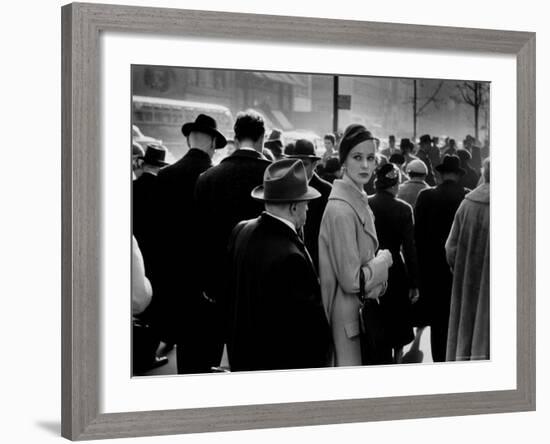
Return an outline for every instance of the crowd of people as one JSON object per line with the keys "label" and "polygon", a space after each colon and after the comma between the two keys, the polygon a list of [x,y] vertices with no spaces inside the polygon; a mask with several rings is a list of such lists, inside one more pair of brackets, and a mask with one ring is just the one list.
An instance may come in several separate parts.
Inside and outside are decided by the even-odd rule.
{"label": "crowd of people", "polygon": [[[447,139],[441,147],[438,139],[424,134],[418,144],[404,137],[397,146],[395,136],[389,135],[387,148],[364,125],[350,124],[341,135],[324,135],[325,152],[321,157],[312,141],[304,139],[285,145],[278,129],[267,135],[262,116],[250,110],[237,114],[233,140],[227,141],[212,117],[202,114],[181,128],[190,150],[172,166],[165,163],[166,149],[159,145],[133,146],[133,234],[132,291],[134,375],[167,362],[166,352],[175,346],[178,374],[218,372],[225,347],[228,359],[227,371],[267,370],[402,363],[404,349],[429,325],[433,361],[489,359],[489,194],[490,165],[487,152],[469,135],[459,149],[454,139]],[[231,143],[231,153],[215,166],[211,163],[216,152]]]}

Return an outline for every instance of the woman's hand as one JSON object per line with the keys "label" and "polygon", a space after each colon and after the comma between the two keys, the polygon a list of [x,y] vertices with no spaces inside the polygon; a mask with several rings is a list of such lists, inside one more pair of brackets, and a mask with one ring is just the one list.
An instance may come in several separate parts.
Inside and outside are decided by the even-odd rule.
{"label": "woman's hand", "polygon": [[369,299],[377,299],[382,296],[385,292],[387,288],[387,282],[384,282],[374,287],[366,293],[366,297]]}
{"label": "woman's hand", "polygon": [[392,256],[389,250],[385,249],[380,249],[382,250],[379,250],[376,256],[379,259],[386,263],[386,265],[388,268],[392,266],[393,262]]}

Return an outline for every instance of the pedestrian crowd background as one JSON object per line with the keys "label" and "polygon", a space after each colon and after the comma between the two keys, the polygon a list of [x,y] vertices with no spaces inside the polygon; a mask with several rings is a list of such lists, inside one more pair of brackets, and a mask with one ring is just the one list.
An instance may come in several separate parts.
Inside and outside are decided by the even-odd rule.
{"label": "pedestrian crowd background", "polygon": [[[190,150],[171,166],[165,162],[166,150],[162,145],[132,146],[133,186],[132,302],[133,325],[133,375],[138,375],[167,362],[166,353],[176,346],[177,373],[205,373],[215,371],[265,370],[402,363],[404,347],[417,339],[429,325],[433,361],[489,359],[489,158],[473,137],[467,136],[459,149],[455,140],[447,138],[441,148],[438,139],[426,134],[420,137],[418,146],[409,139],[389,135],[387,148],[364,125],[352,124],[341,134],[324,135],[325,153],[319,157],[311,140],[301,139],[285,146],[279,129],[267,134],[262,116],[251,110],[237,114],[233,140],[227,140],[212,117],[202,114],[181,128]],[[214,167],[211,158],[230,142],[230,154]],[[228,366],[221,367],[223,350],[227,350]]]}

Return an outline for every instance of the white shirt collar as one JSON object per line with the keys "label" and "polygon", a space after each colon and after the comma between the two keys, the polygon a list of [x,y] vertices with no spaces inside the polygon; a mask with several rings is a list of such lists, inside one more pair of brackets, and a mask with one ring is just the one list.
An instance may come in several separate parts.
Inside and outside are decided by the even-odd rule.
{"label": "white shirt collar", "polygon": [[297,233],[296,227],[295,226],[292,222],[288,220],[278,216],[266,210],[266,213],[270,216],[282,222],[288,226],[296,233]]}

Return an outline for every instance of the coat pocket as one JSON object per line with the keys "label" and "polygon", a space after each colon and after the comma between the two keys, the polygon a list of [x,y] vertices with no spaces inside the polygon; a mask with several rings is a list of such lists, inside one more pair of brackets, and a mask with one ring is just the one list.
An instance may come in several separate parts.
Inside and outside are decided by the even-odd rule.
{"label": "coat pocket", "polygon": [[351,339],[358,336],[360,333],[360,325],[358,321],[354,321],[345,324],[344,328],[348,339]]}

